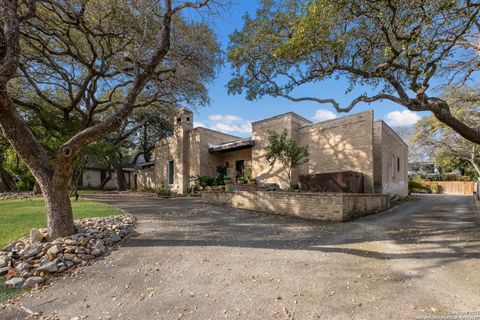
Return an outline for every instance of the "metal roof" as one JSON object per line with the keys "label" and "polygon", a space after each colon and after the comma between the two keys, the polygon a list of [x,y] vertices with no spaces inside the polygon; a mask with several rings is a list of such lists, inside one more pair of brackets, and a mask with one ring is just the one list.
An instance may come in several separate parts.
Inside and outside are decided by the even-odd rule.
{"label": "metal roof", "polygon": [[243,139],[216,145],[212,144],[209,145],[209,152],[226,152],[244,149],[253,147],[255,143],[254,139],[249,138],[245,138],[247,139]]}

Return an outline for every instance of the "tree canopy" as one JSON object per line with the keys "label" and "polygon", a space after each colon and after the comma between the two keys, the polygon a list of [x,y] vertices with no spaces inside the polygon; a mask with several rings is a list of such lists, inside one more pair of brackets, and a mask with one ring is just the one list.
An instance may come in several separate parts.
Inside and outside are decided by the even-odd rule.
{"label": "tree canopy", "polygon": [[[439,121],[435,117],[431,116],[422,118],[416,125],[412,134],[411,139],[412,145],[420,147],[433,157],[438,166],[447,170],[460,169],[471,177],[480,176],[480,146],[465,139],[449,127]],[[449,102],[451,106],[453,114],[467,124],[473,126],[480,124],[480,111],[478,107],[480,100],[480,91],[476,88],[461,88],[463,89],[450,88],[443,93],[442,98]]]}
{"label": "tree canopy", "polygon": [[[66,0],[58,1],[26,0],[6,0],[1,3],[0,19],[3,25],[0,31],[0,125],[3,134],[26,164],[38,182],[45,196],[50,237],[66,236],[74,233],[74,228],[68,186],[74,174],[77,158],[88,145],[120,130],[129,130],[129,119],[137,108],[151,106],[178,105],[182,103],[201,105],[208,103],[206,84],[215,77],[220,58],[220,49],[215,36],[207,24],[190,18],[182,12],[189,11],[208,10],[216,0],[181,1],[163,0],[145,0],[127,1],[123,0],[101,1]],[[45,145],[27,124],[30,119],[51,136],[52,145]]]}
{"label": "tree canopy", "polygon": [[[229,92],[235,94],[245,92],[248,99],[257,99],[265,95],[286,98],[296,102],[305,101],[332,105],[338,112],[347,112],[360,103],[370,103],[381,100],[387,100],[405,107],[413,111],[431,111],[437,119],[444,123],[472,142],[480,143],[480,132],[478,127],[467,124],[453,114],[448,102],[435,94],[433,87],[439,84],[462,84],[474,81],[480,65],[478,40],[480,3],[468,0],[391,1],[345,0],[336,1],[320,0],[262,0],[255,17],[245,16],[243,29],[232,34],[227,57],[234,67],[233,77],[229,83]],[[349,81],[347,92],[358,86],[369,86],[371,94],[362,93],[344,107],[329,96],[296,96],[294,90],[308,84],[321,85],[320,81],[334,77],[346,77]]]}

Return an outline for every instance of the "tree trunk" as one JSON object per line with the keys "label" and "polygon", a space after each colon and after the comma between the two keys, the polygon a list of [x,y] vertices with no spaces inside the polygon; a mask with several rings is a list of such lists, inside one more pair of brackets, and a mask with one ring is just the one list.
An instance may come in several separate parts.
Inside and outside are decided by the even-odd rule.
{"label": "tree trunk", "polygon": [[68,189],[68,183],[61,183],[57,182],[46,185],[42,189],[45,196],[45,204],[47,213],[47,217],[49,236],[50,239],[54,239],[71,235],[75,233],[74,226],[72,209]]}
{"label": "tree trunk", "polygon": [[111,172],[110,170],[106,170],[108,171],[108,177],[107,175],[103,181],[101,181],[101,185],[99,187],[100,190],[103,190],[105,186],[111,178]]}
{"label": "tree trunk", "polygon": [[2,151],[0,151],[0,192],[2,192],[2,190],[9,192],[16,192],[17,188],[13,179],[9,173],[5,170],[3,166],[4,158]]}
{"label": "tree trunk", "polygon": [[115,169],[117,177],[117,191],[125,191],[126,189],[126,184],[125,177],[124,173],[122,169],[123,166],[121,165],[117,165]]}
{"label": "tree trunk", "polygon": [[0,168],[0,171],[1,179],[4,185],[6,190],[12,192],[17,192],[18,190],[13,179],[9,173],[5,170],[2,168]]}
{"label": "tree trunk", "polygon": [[35,178],[35,182],[33,190],[33,194],[36,195],[41,195],[42,193],[42,191],[40,185]]}
{"label": "tree trunk", "polygon": [[477,173],[479,176],[480,174],[480,166],[474,161],[476,160],[469,160],[472,165]]}

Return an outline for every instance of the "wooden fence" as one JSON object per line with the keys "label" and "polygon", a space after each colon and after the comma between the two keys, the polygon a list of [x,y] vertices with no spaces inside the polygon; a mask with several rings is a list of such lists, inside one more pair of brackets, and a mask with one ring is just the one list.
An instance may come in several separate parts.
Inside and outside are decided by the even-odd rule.
{"label": "wooden fence", "polygon": [[450,195],[472,195],[475,190],[475,182],[467,181],[426,181],[425,183],[431,186],[436,185],[440,186],[440,193]]}

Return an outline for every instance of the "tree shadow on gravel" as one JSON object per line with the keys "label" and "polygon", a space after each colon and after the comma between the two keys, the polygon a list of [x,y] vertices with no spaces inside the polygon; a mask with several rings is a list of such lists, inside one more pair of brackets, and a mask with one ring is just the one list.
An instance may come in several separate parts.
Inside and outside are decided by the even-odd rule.
{"label": "tree shadow on gravel", "polygon": [[[123,247],[162,247],[181,246],[253,248],[285,250],[305,250],[327,253],[341,253],[355,256],[382,260],[413,259],[431,260],[436,266],[466,259],[480,259],[480,218],[475,212],[470,197],[454,196],[425,196],[420,199],[392,209],[386,212],[362,218],[346,223],[329,223],[236,209],[203,203],[198,199],[180,198],[176,199],[127,201],[114,199],[109,202],[133,214],[138,214],[141,219],[148,221],[150,231],[124,243]],[[397,252],[383,249],[389,244],[401,245],[401,250]]]}

